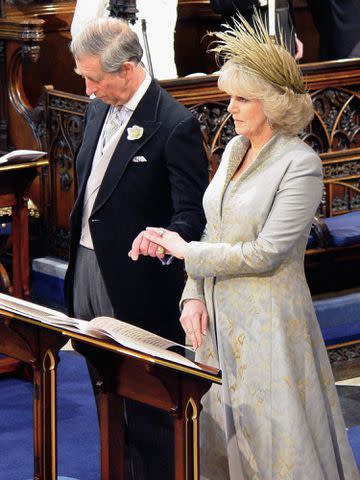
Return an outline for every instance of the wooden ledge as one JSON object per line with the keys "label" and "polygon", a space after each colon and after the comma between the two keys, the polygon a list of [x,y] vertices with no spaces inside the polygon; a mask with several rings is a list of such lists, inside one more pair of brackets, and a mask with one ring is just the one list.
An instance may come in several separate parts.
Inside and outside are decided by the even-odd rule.
{"label": "wooden ledge", "polygon": [[43,28],[46,21],[39,19],[32,19],[10,18],[0,18],[0,40],[11,40],[21,42],[27,42],[36,43],[40,42],[44,40],[45,36]]}

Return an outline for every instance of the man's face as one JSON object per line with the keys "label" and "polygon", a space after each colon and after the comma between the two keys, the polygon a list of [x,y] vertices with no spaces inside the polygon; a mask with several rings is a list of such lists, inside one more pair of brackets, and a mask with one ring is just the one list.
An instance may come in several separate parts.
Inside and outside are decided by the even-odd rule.
{"label": "man's face", "polygon": [[121,105],[128,101],[132,96],[131,87],[131,68],[128,67],[130,62],[126,62],[119,72],[109,73],[102,70],[99,57],[97,56],[89,55],[76,59],[76,67],[75,72],[84,78],[86,87],[86,94],[89,96],[93,94],[104,102],[111,105]]}

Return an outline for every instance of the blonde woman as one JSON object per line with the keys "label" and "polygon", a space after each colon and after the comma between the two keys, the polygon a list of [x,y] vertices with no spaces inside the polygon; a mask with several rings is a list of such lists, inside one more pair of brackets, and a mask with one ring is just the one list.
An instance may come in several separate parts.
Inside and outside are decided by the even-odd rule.
{"label": "blonde woman", "polygon": [[[296,134],[309,123],[313,113],[312,104],[295,61],[281,45],[275,45],[258,18],[255,31],[247,24],[236,22],[235,28],[218,34],[220,41],[217,51],[226,58],[219,79],[219,87],[231,96],[228,109],[234,120],[237,135],[227,146],[220,166],[204,197],[207,226],[201,241],[186,243],[178,234],[159,228],[148,228],[147,238],[159,244],[158,254],[170,254],[185,261],[188,279],[182,298],[182,326],[198,350],[197,359],[203,363],[219,365],[223,374],[223,386],[213,386],[205,398],[201,435],[201,478],[208,480],[358,480],[358,473],[348,441],[331,370],[304,274],[304,252],[313,217],[322,196],[322,166],[319,157]],[[130,253],[136,260],[137,250]]]}

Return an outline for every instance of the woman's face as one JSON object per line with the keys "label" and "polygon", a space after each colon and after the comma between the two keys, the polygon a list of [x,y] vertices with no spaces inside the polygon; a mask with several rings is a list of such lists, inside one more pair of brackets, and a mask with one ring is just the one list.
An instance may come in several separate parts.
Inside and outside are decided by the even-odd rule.
{"label": "woman's face", "polygon": [[262,105],[260,101],[255,99],[250,99],[240,96],[232,96],[228,108],[228,110],[232,115],[235,125],[235,129],[237,134],[245,136],[250,139],[261,137],[268,134],[271,129],[264,113]]}

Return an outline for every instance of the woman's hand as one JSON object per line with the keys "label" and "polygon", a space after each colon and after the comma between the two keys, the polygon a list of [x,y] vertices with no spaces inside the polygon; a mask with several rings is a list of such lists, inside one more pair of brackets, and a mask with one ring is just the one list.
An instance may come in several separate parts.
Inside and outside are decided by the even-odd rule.
{"label": "woman's hand", "polygon": [[180,319],[180,322],[186,334],[190,339],[192,343],[193,348],[196,349],[201,346],[202,342],[202,335],[206,335],[207,329],[208,319],[208,315],[206,307],[203,301],[196,299],[190,299],[185,302]]}
{"label": "woman's hand", "polygon": [[161,228],[151,227],[147,227],[144,233],[144,237],[151,242],[155,243],[161,247],[157,249],[157,254],[168,254],[173,256],[179,259],[183,259],[187,243],[178,233],[174,232]]}

